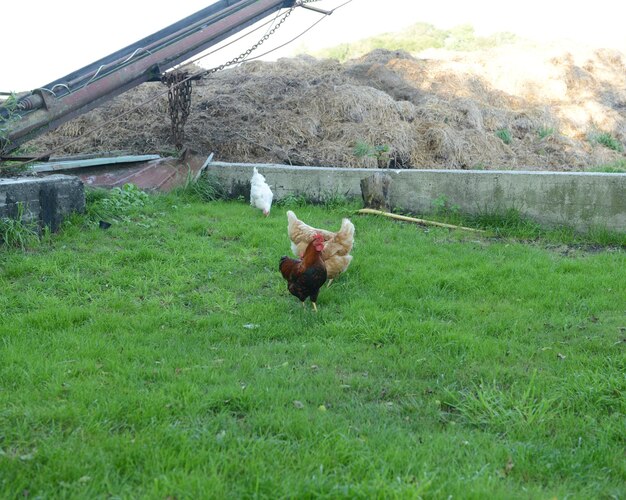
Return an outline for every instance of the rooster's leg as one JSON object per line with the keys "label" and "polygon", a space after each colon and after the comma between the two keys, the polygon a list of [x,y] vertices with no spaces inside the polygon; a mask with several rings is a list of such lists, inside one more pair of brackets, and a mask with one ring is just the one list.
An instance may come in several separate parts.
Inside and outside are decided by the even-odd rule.
{"label": "rooster's leg", "polygon": [[318,312],[316,304],[316,302],[312,302],[313,308],[315,312]]}
{"label": "rooster's leg", "polygon": [[327,286],[328,287],[330,287],[333,281],[333,278],[332,278],[328,281]]}

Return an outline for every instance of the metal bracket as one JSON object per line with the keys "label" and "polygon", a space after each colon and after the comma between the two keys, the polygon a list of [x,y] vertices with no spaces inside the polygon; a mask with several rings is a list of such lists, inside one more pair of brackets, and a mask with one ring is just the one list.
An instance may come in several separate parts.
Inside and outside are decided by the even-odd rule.
{"label": "metal bracket", "polygon": [[308,10],[310,10],[326,15],[330,15],[334,12],[321,9],[317,7],[311,6],[307,4],[300,3],[298,6]]}

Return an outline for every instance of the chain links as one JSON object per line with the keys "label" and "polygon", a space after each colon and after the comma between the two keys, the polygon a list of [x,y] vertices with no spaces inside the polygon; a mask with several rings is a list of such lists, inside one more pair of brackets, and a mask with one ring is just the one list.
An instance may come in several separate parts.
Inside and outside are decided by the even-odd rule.
{"label": "chain links", "polygon": [[183,146],[184,136],[184,127],[190,111],[192,86],[192,80],[188,78],[188,72],[182,71],[175,71],[163,75],[162,80],[169,88],[168,93],[168,110],[171,121],[171,128],[172,138],[177,149],[181,150]]}
{"label": "chain links", "polygon": [[316,2],[320,0],[300,0],[299,2],[295,2],[283,16],[277,24],[260,39],[260,40],[238,56],[225,63],[224,63],[219,66],[209,69],[202,73],[202,76],[207,76],[222,70],[232,65],[236,64],[250,55],[255,50],[272,36],[278,28],[282,25],[295,9],[297,7],[303,4]]}
{"label": "chain links", "polygon": [[184,126],[190,111],[192,84],[192,80],[215,73],[240,62],[246,58],[255,50],[271,37],[276,31],[286,20],[297,7],[303,4],[316,2],[320,0],[300,0],[292,5],[289,9],[281,18],[260,40],[238,56],[219,66],[212,68],[190,78],[188,72],[177,71],[173,71],[162,76],[162,82],[168,85],[168,109],[171,120],[171,125],[172,137],[177,149],[182,149],[184,137]]}

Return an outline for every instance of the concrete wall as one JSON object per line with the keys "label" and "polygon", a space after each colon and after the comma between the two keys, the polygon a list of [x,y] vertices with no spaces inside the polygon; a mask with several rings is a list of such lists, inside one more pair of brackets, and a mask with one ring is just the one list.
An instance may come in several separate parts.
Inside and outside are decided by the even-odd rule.
{"label": "concrete wall", "polygon": [[507,171],[345,169],[324,167],[297,167],[273,164],[260,165],[213,162],[208,165],[207,171],[221,182],[231,194],[249,196],[249,183],[254,165],[265,176],[278,200],[290,195],[304,194],[309,197],[320,199],[331,192],[351,197],[361,197],[360,180],[381,171],[391,176],[389,196],[392,207],[421,214],[432,213],[434,200],[444,197],[448,204],[458,206],[462,212],[474,214],[499,211],[514,208],[524,215],[548,226],[565,225],[584,231],[592,227],[605,227],[613,231],[626,232],[626,174]]}
{"label": "concrete wall", "polygon": [[6,178],[0,178],[0,218],[16,218],[18,214],[18,204],[23,202],[24,210],[23,221],[28,222],[36,222],[40,228],[47,226],[53,231],[57,230],[65,216],[75,211],[82,212],[85,208],[84,186],[81,180],[74,176],[56,174],[40,178],[34,177]]}

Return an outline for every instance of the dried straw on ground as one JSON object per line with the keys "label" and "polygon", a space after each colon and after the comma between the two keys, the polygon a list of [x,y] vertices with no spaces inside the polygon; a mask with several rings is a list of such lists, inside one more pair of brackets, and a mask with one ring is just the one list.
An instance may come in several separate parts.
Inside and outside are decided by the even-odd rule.
{"label": "dried straw on ground", "polygon": [[[619,52],[600,50],[576,56],[558,49],[546,53],[527,46],[472,53],[426,53],[418,58],[402,52],[379,50],[346,64],[304,56],[272,62],[253,62],[219,73],[194,84],[191,113],[186,126],[186,145],[201,153],[215,152],[215,158],[223,161],[270,162],[304,165],[355,167],[523,169],[577,170],[626,160],[625,155],[589,139],[603,131],[626,144],[626,59]],[[120,150],[137,153],[173,151],[165,95],[89,136],[85,133],[164,90],[161,84],[152,83],[143,85],[29,143],[40,152],[57,147],[79,136],[79,141],[59,152],[64,154]],[[356,144],[371,145],[370,154],[355,154]]]}

